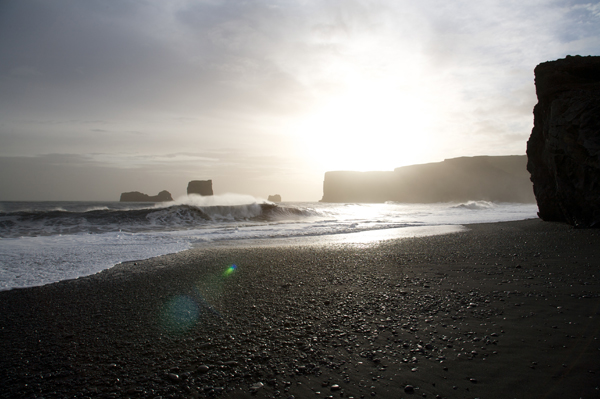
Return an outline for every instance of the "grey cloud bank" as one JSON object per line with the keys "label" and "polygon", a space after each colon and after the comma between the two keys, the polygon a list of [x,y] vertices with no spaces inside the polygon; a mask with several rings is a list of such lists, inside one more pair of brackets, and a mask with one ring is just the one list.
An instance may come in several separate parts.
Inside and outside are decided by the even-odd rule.
{"label": "grey cloud bank", "polygon": [[533,69],[538,63],[572,54],[600,54],[600,7],[598,2],[548,1],[422,1],[218,1],[119,1],[23,1],[2,1],[0,12],[0,200],[116,200],[121,191],[157,192],[165,188],[176,196],[184,193],[187,180],[212,178],[216,193],[237,192],[264,197],[275,191],[287,200],[319,200],[324,171],[337,169],[388,170],[410,163],[438,161],[457,156],[523,154],[532,125],[532,111],[535,100]]}

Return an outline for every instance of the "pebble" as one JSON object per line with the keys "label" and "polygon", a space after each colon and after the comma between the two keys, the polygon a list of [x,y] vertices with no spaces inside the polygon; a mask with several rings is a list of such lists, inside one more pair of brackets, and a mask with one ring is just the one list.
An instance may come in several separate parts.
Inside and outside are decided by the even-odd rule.
{"label": "pebble", "polygon": [[254,392],[258,391],[259,390],[264,387],[264,384],[262,382],[258,382],[256,383],[250,387],[250,390]]}
{"label": "pebble", "polygon": [[[422,295],[423,280],[403,282],[396,287],[414,286],[415,291],[391,290],[382,301],[378,289],[362,292],[358,288],[364,286],[364,290],[381,286],[383,291],[396,282],[392,279],[378,281],[366,272],[358,277],[364,284],[356,286],[361,295],[335,295],[328,299],[287,296],[264,287],[264,297],[251,298],[251,302],[229,307],[222,303],[228,324],[221,318],[214,322],[207,318],[207,326],[199,322],[188,336],[161,333],[160,337],[141,335],[138,342],[133,336],[137,332],[133,325],[123,333],[132,343],[119,343],[106,365],[93,363],[100,355],[89,352],[90,364],[83,369],[86,384],[96,384],[107,370],[111,374],[110,384],[98,384],[98,388],[83,390],[83,396],[122,396],[126,394],[151,397],[172,397],[177,390],[190,396],[198,391],[201,396],[216,395],[224,391],[264,394],[284,399],[289,397],[300,378],[306,386],[319,387],[321,399],[330,395],[348,397],[345,391],[351,380],[341,370],[349,369],[358,364],[356,372],[366,381],[361,394],[368,398],[371,391],[382,397],[386,394],[369,386],[372,380],[385,382],[395,370],[395,359],[401,361],[402,370],[423,373],[433,361],[435,369],[446,371],[441,376],[451,388],[453,378],[447,366],[453,367],[456,353],[461,352],[463,358],[484,357],[498,353],[482,346],[496,343],[501,334],[500,328],[496,325],[468,328],[462,321],[465,305],[474,306],[472,312],[483,317],[494,311],[478,292],[467,299],[467,293],[440,289],[441,296],[430,289],[431,297]],[[137,376],[124,374],[121,359],[134,350],[155,362],[148,367],[143,381],[137,378],[145,392],[131,384]],[[421,320],[419,310],[426,306],[442,306],[442,311],[457,315],[446,325],[443,317],[433,316]],[[58,372],[44,373],[28,391],[29,395],[43,383],[53,387],[64,378]],[[306,295],[321,287],[327,287],[333,280],[307,281]],[[406,399],[414,393],[421,397],[422,391],[404,381],[405,386],[397,385],[397,390],[404,390]],[[327,355],[332,348],[351,348],[354,355]],[[281,276],[273,275],[273,287],[291,288]],[[465,374],[462,381],[470,380],[472,390],[483,384]],[[97,328],[94,308],[90,317],[89,329]],[[113,385],[116,374],[123,378],[122,388]],[[69,380],[74,392],[80,379]],[[296,301],[309,307],[308,317]],[[391,311],[392,305],[402,307],[403,312]],[[72,325],[62,321],[66,332]],[[11,381],[16,381],[17,372],[12,372]],[[19,370],[25,376],[25,363]],[[347,281],[347,276],[337,276],[340,280]],[[56,345],[69,346],[61,340]],[[248,294],[245,286],[240,285],[242,291]],[[102,331],[112,325],[106,322]],[[345,382],[342,389],[336,381]],[[401,380],[394,373],[393,381]],[[96,341],[84,341],[89,346]],[[298,377],[297,371],[306,376]],[[413,334],[411,328],[420,331]],[[221,388],[226,380],[227,388]]]}
{"label": "pebble", "polygon": [[205,365],[200,365],[197,370],[202,373],[206,373],[210,368],[209,366]]}

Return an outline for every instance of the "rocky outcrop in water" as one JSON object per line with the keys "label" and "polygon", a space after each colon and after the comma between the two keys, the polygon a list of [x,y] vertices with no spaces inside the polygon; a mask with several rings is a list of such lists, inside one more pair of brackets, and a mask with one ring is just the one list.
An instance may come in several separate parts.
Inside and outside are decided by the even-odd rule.
{"label": "rocky outcrop in water", "polygon": [[195,180],[188,183],[187,192],[188,195],[192,194],[196,194],[204,196],[212,196],[213,194],[212,184],[212,180],[207,180],[203,181],[199,180]]}
{"label": "rocky outcrop in water", "polygon": [[535,82],[538,101],[534,109],[534,126],[527,145],[528,167],[539,209],[538,215],[544,220],[564,222],[581,227],[600,227],[600,57],[569,57],[540,64],[535,69]]}
{"label": "rocky outcrop in water", "polygon": [[268,201],[273,202],[281,202],[281,196],[278,194],[274,194],[276,195],[269,195],[268,197]]}
{"label": "rocky outcrop in water", "polygon": [[155,196],[150,196],[146,194],[137,191],[131,192],[126,192],[121,194],[120,198],[120,202],[159,202],[174,201],[171,195],[168,191],[164,190],[160,192]]}
{"label": "rocky outcrop in water", "polygon": [[531,203],[535,201],[529,175],[526,169],[527,157],[523,156],[488,156],[466,157],[448,159],[442,162],[407,166],[384,172],[358,172],[344,171],[326,172],[324,181],[322,202],[354,202],[377,203],[389,201],[412,203],[427,203],[478,200],[505,202]]}

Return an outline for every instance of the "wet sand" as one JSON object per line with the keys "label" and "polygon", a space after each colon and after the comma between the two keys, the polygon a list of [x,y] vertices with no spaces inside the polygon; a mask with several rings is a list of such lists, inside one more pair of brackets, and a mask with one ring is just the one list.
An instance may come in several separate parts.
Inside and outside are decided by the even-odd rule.
{"label": "wet sand", "polygon": [[567,225],[530,221],[472,225],[465,231],[447,235],[358,243],[337,243],[238,248],[198,248],[178,254],[124,264],[90,277],[33,288],[0,292],[0,398],[27,397],[186,398],[191,397],[254,398],[351,398],[412,398],[600,398],[600,230],[576,230]]}

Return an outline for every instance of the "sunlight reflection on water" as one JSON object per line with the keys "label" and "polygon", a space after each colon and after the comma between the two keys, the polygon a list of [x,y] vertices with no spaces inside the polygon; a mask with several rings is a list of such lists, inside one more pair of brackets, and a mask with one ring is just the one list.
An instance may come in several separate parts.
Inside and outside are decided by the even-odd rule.
{"label": "sunlight reflection on water", "polygon": [[319,243],[326,244],[333,244],[337,243],[348,244],[371,244],[387,240],[413,237],[417,237],[439,235],[455,233],[467,230],[467,228],[461,225],[443,225],[441,226],[420,226],[399,228],[376,230],[322,237]]}
{"label": "sunlight reflection on water", "polygon": [[213,242],[206,244],[196,244],[195,247],[201,247],[205,245],[212,247],[273,247],[284,246],[346,244],[351,245],[369,245],[388,240],[406,238],[450,234],[467,230],[467,227],[460,225],[441,225],[437,226],[420,226],[397,228],[364,231],[360,232],[333,235],[313,236],[254,239]]}

